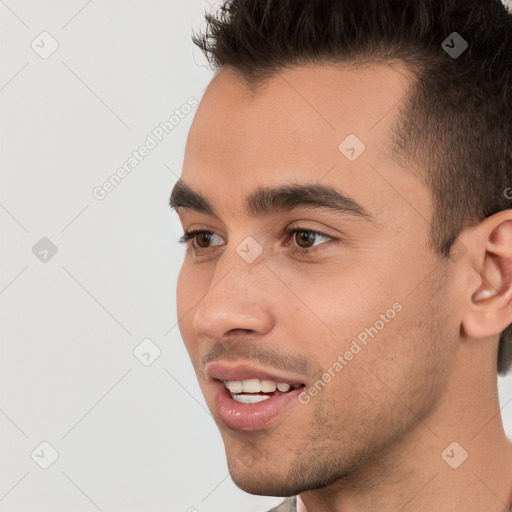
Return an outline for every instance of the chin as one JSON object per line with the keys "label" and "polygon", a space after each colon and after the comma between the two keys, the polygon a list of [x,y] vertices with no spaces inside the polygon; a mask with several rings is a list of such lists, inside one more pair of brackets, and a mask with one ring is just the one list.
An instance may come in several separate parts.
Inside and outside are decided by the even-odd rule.
{"label": "chin", "polygon": [[282,466],[276,469],[280,473],[277,473],[261,460],[259,462],[254,460],[241,460],[236,457],[228,458],[228,466],[231,477],[236,486],[247,493],[255,495],[283,497],[294,495],[295,489],[291,484],[290,479],[283,470]]}
{"label": "chin", "polygon": [[284,497],[294,496],[301,491],[290,485],[290,482],[280,481],[271,477],[263,478],[256,477],[252,475],[244,473],[243,475],[239,474],[231,473],[232,479],[236,486],[245,492],[255,495],[267,496]]}

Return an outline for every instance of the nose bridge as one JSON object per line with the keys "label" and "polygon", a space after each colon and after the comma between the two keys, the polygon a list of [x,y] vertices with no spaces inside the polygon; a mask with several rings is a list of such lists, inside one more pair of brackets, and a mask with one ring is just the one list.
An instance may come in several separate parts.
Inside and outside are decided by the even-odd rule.
{"label": "nose bridge", "polygon": [[267,270],[263,261],[263,254],[256,255],[251,241],[244,241],[235,248],[227,248],[219,259],[208,290],[197,306],[193,318],[194,326],[198,333],[214,339],[222,339],[230,331],[234,329],[252,330],[262,332],[270,330],[273,324],[269,305],[263,284]]}

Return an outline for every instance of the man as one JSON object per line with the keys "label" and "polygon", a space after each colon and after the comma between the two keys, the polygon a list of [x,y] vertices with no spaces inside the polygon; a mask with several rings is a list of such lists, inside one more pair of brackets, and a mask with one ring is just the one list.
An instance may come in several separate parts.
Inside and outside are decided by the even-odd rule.
{"label": "man", "polygon": [[512,18],[499,0],[239,0],[226,3],[218,13],[207,15],[207,33],[193,37],[217,69],[194,118],[187,142],[182,176],[171,193],[170,204],[180,216],[187,248],[177,287],[179,326],[205,399],[223,438],[231,478],[242,489],[252,494],[289,497],[275,511],[392,512],[507,512],[512,506],[512,446],[503,429],[497,393],[497,373],[506,374],[512,362],[512,201]]}

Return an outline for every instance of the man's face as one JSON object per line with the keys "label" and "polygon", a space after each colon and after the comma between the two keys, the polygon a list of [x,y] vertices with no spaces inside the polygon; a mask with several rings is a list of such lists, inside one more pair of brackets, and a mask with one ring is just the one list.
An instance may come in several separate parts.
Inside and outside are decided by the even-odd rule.
{"label": "man's face", "polygon": [[[410,172],[386,157],[390,132],[408,84],[405,74],[385,65],[354,69],[313,65],[289,70],[270,79],[260,91],[252,92],[227,68],[216,75],[206,91],[192,125],[186,147],[182,181],[209,201],[216,215],[188,207],[178,208],[183,229],[214,232],[190,242],[178,280],[177,295],[179,326],[206,401],[223,438],[231,477],[239,487],[253,494],[285,496],[327,485],[369,464],[409,432],[423,427],[423,421],[438,405],[453,364],[460,325],[450,298],[449,263],[440,262],[428,246],[432,208],[429,190]],[[288,400],[283,392],[255,404],[238,403],[210,372],[220,362],[223,369],[255,368],[249,379],[267,371],[279,381],[305,385]],[[303,205],[308,193],[301,192],[299,202],[283,193],[269,202],[274,208],[256,208],[264,201],[245,202],[257,189],[290,186],[328,186],[348,198],[339,209]],[[287,236],[288,228],[303,229]]]}

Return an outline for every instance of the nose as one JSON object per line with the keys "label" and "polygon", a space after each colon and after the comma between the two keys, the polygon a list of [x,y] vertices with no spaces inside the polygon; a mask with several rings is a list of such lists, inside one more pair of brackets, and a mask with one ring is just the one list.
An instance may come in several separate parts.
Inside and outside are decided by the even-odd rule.
{"label": "nose", "polygon": [[247,263],[232,249],[227,248],[225,253],[220,258],[208,290],[195,309],[192,320],[194,328],[199,335],[218,341],[228,340],[232,336],[237,335],[242,331],[248,331],[252,334],[264,335],[271,331],[275,323],[271,311],[270,300],[269,279],[272,274],[261,261]]}

